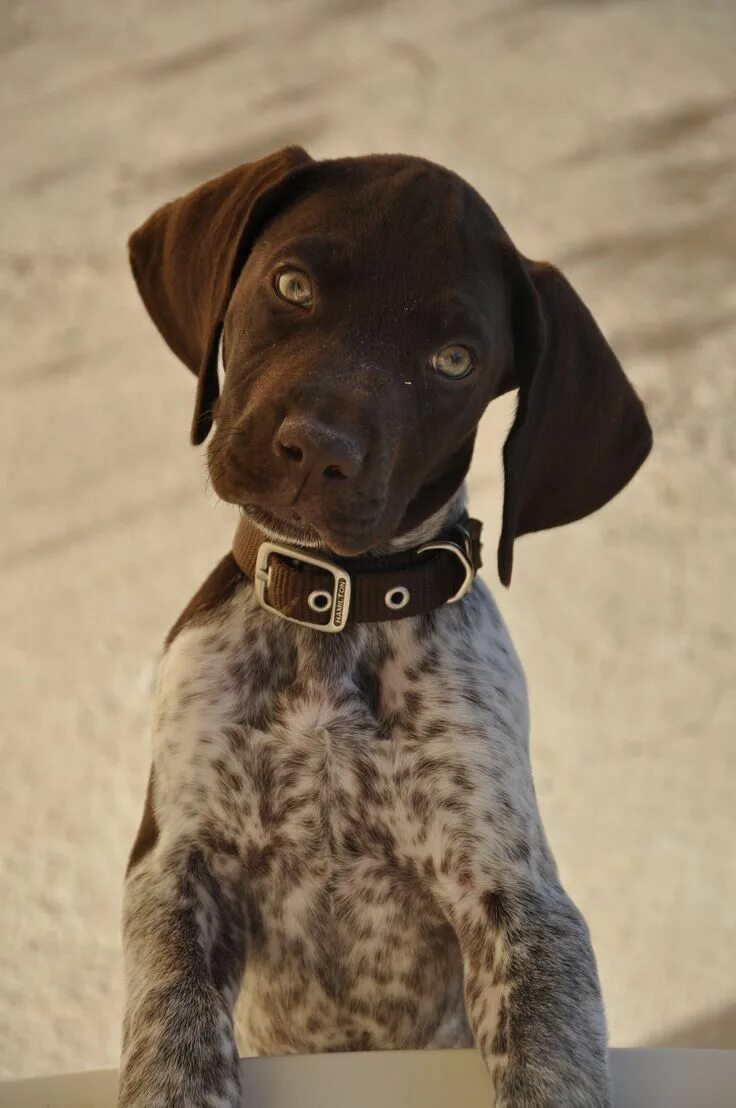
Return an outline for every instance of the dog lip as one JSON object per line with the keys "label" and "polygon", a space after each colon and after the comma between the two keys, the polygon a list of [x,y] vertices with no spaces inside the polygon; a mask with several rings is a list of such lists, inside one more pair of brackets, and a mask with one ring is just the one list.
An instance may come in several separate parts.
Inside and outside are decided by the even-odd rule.
{"label": "dog lip", "polygon": [[308,501],[301,499],[297,502],[281,502],[259,497],[256,499],[249,497],[240,505],[246,508],[254,507],[273,516],[278,520],[286,524],[295,524],[312,528],[316,531],[327,530],[333,532],[361,533],[370,530],[383,519],[385,504],[377,499],[373,505],[342,511],[330,511],[321,498]]}
{"label": "dog lip", "polygon": [[262,506],[251,502],[241,505],[256,522],[278,533],[282,529],[287,532],[283,541],[311,545],[322,545],[340,556],[353,557],[362,554],[385,540],[384,528],[375,526],[382,521],[382,515],[374,512],[369,514],[327,518],[312,515],[302,509],[297,512],[291,507],[273,504]]}

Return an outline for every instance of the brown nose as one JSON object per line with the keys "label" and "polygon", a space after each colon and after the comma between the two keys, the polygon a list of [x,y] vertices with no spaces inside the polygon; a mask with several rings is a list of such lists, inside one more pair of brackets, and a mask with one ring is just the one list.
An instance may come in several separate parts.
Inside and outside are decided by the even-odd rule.
{"label": "brown nose", "polygon": [[289,476],[300,481],[306,480],[310,486],[319,485],[326,481],[343,480],[355,477],[361,467],[364,457],[363,448],[348,434],[330,427],[311,417],[303,416],[290,416],[285,419],[277,432],[274,443],[275,451],[285,464]]}

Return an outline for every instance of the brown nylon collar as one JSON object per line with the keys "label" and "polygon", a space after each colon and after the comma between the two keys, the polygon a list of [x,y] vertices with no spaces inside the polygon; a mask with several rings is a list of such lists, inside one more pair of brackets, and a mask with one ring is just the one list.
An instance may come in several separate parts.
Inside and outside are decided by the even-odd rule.
{"label": "brown nylon collar", "polygon": [[356,559],[338,559],[333,556],[272,541],[252,522],[242,515],[233,543],[233,555],[239,567],[252,582],[262,607],[284,618],[327,632],[339,631],[349,624],[395,620],[424,614],[461,598],[468,591],[481,564],[481,522],[466,517],[435,539],[412,549],[383,557],[367,556]]}

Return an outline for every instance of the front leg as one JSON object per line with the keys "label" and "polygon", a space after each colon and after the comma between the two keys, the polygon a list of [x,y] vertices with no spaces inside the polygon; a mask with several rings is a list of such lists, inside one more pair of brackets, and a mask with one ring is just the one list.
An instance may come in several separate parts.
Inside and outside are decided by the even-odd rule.
{"label": "front leg", "polygon": [[231,895],[221,872],[215,877],[212,859],[206,860],[202,848],[190,840],[162,846],[158,841],[141,860],[134,858],[125,884],[124,937],[127,989],[118,1108],[233,1108],[240,1104],[238,1057],[234,1035],[232,1011],[242,977],[244,957],[244,924],[237,896]]}
{"label": "front leg", "polygon": [[488,874],[488,881],[472,881],[472,888],[457,886],[449,907],[463,956],[466,1009],[473,1033],[494,1081],[497,1108],[607,1108],[611,1105],[605,1023],[595,962],[585,921],[553,877],[515,877],[502,882]]}

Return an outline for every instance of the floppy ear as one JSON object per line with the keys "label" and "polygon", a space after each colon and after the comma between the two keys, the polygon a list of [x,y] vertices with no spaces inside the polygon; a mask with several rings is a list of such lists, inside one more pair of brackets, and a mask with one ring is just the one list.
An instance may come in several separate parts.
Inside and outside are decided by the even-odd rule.
{"label": "floppy ear", "polygon": [[254,162],[236,168],[157,210],[129,239],[130,263],[139,291],[150,316],[170,348],[198,378],[191,442],[202,443],[212,427],[214,406],[218,398],[217,349],[219,335],[229,300],[241,269],[261,227],[283,201],[300,168],[313,161],[304,150],[294,145]]}
{"label": "floppy ear", "polygon": [[628,483],[649,453],[652,442],[651,429],[642,404],[586,306],[562,274],[552,266],[519,258],[522,270],[514,302],[514,326],[519,394],[516,415],[503,450],[505,483],[502,533],[498,550],[498,572],[504,585],[511,580],[514,540],[519,535],[572,522],[602,507]]}

